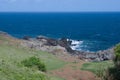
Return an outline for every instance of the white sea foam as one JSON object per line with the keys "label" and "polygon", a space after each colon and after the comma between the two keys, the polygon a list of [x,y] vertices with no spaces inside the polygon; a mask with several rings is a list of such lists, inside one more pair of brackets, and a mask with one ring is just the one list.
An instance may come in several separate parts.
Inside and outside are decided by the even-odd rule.
{"label": "white sea foam", "polygon": [[73,49],[71,50],[81,50],[80,47],[82,45],[83,41],[80,41],[68,39],[68,40],[72,41],[71,46],[69,46]]}
{"label": "white sea foam", "polygon": [[72,50],[82,51],[91,52],[95,52],[93,49],[94,46],[100,43],[99,41],[95,41],[85,40],[81,41],[77,40],[67,39],[67,41],[72,41],[70,46]]}

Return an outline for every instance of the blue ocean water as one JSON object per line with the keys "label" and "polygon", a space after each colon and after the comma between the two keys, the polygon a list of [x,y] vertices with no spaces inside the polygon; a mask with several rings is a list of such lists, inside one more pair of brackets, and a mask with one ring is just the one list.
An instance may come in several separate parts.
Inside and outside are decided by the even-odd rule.
{"label": "blue ocean water", "polygon": [[59,38],[63,37],[74,40],[79,40],[79,42],[75,47],[75,49],[80,50],[90,51],[94,51],[103,50],[111,47],[120,42],[120,13],[114,12],[108,13],[110,12],[104,13],[89,13],[85,12],[87,13],[0,13],[0,30],[3,31],[7,32],[13,36],[20,38],[21,38],[26,35],[28,35],[34,37],[38,35],[42,35],[54,38]]}

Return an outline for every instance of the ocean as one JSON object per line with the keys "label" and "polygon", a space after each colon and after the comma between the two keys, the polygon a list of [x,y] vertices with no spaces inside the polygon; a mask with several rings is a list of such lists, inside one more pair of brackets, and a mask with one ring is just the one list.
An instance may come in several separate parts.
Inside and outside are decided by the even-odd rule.
{"label": "ocean", "polygon": [[107,13],[101,12],[100,13],[94,12],[90,12],[72,13],[23,13],[25,12],[17,13],[1,12],[0,15],[0,31],[4,31],[10,34],[15,37],[20,38],[27,36],[35,37],[39,35],[42,35],[53,38],[65,38],[70,39],[74,42],[72,42],[73,46],[70,47],[73,49],[83,51],[89,51],[96,52],[94,51],[104,50],[112,47],[118,43],[120,42],[120,13],[118,12],[105,12]]}

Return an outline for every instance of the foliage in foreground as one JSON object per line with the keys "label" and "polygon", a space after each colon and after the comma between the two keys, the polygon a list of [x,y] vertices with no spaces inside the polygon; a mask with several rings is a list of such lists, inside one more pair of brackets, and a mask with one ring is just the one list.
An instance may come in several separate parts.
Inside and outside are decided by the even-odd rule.
{"label": "foliage in foreground", "polygon": [[34,56],[35,57],[30,57],[30,58],[22,61],[21,63],[25,65],[24,66],[32,68],[32,67],[36,67],[41,71],[46,72],[46,67],[44,63],[43,62],[42,63],[40,59]]}
{"label": "foliage in foreground", "polygon": [[15,66],[15,63],[14,65],[5,61],[4,62],[0,62],[0,80],[48,80],[46,76],[46,75],[43,74],[39,72],[40,73],[36,73],[36,72],[24,67],[22,68],[18,66]]}
{"label": "foliage in foreground", "polygon": [[114,50],[115,52],[115,57],[113,61],[114,61],[114,67],[110,68],[106,71],[106,76],[104,80],[120,80],[120,44],[116,45],[116,46]]}
{"label": "foliage in foreground", "polygon": [[114,63],[117,69],[120,69],[120,44],[119,44],[117,45],[116,46],[114,50],[115,52],[115,56]]}

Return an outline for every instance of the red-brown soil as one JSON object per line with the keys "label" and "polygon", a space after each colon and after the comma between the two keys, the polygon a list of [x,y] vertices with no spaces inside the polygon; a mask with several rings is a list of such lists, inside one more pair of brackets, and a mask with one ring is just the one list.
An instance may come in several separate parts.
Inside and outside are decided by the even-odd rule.
{"label": "red-brown soil", "polygon": [[[72,58],[73,57],[70,58],[65,58],[65,60],[69,61],[68,64],[63,67],[63,68],[51,71],[51,73],[50,71],[51,75],[55,76],[60,77],[66,80],[100,80],[100,79],[96,77],[96,75],[91,72],[87,71],[85,71],[81,70],[82,63],[83,64],[86,62],[84,61],[79,60],[74,57]],[[71,62],[72,61],[74,62]]]}

